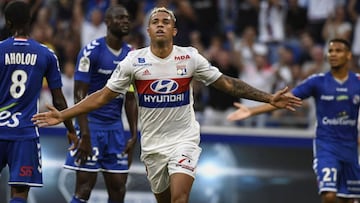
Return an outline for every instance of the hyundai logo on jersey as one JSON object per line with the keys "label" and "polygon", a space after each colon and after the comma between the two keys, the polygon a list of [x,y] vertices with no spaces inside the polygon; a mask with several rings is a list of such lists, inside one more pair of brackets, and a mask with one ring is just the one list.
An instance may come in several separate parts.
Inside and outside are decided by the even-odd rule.
{"label": "hyundai logo on jersey", "polygon": [[178,85],[176,81],[172,80],[164,79],[166,80],[157,80],[153,82],[150,86],[150,87],[154,92],[162,94],[166,94],[171,93],[177,90],[179,85]]}
{"label": "hyundai logo on jersey", "polygon": [[177,78],[175,79],[170,79],[148,80],[139,80],[135,81],[138,92],[139,106],[143,107],[152,108],[166,108],[177,107],[187,105],[190,103],[190,86],[191,78]]}

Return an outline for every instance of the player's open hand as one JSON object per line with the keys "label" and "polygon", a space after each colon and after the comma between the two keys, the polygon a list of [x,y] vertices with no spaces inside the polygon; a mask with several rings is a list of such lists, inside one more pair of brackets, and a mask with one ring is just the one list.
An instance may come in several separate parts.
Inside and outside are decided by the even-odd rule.
{"label": "player's open hand", "polygon": [[299,107],[302,105],[302,101],[300,98],[296,97],[290,93],[289,92],[289,88],[287,87],[283,88],[283,89],[276,92],[270,102],[270,104],[278,108],[285,108],[291,111],[296,111],[295,107]]}
{"label": "player's open hand", "polygon": [[62,119],[61,114],[55,107],[47,105],[47,108],[51,111],[40,113],[34,114],[31,120],[36,125],[40,127],[43,127],[56,125],[62,122],[63,122],[63,117]]}
{"label": "player's open hand", "polygon": [[250,112],[249,108],[242,104],[237,102],[234,102],[234,106],[237,107],[237,110],[231,113],[227,116],[227,120],[231,121],[242,120],[247,118],[251,116],[251,112]]}

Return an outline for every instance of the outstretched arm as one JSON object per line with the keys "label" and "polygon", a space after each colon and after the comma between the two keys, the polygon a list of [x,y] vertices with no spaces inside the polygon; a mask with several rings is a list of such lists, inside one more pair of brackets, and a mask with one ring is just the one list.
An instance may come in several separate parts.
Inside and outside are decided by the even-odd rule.
{"label": "outstretched arm", "polygon": [[35,114],[32,119],[33,122],[40,127],[56,125],[64,121],[72,118],[78,115],[89,112],[100,107],[104,105],[119,95],[119,93],[113,91],[106,87],[93,93],[77,104],[70,108],[68,108],[59,112],[56,108],[49,106],[48,107],[50,111],[42,113]]}
{"label": "outstretched arm", "polygon": [[258,115],[259,114],[269,112],[277,109],[279,109],[269,104],[263,104],[258,106],[252,107],[247,107],[237,102],[233,104],[235,105],[234,106],[238,108],[237,110],[231,113],[227,116],[227,120],[231,121],[242,120],[243,120],[252,116]]}
{"label": "outstretched arm", "polygon": [[302,102],[301,99],[296,97],[291,94],[285,94],[289,91],[287,87],[277,92],[273,95],[265,92],[253,87],[246,83],[241,80],[224,75],[223,75],[217,80],[211,84],[214,87],[231,95],[235,97],[248,99],[271,104],[272,105],[278,108],[285,108],[292,111],[295,111],[295,108],[301,106]]}

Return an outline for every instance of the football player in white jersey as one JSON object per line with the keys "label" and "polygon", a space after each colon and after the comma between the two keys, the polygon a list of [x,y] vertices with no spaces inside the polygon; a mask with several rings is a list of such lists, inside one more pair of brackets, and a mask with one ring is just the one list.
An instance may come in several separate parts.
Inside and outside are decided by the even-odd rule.
{"label": "football player in white jersey", "polygon": [[120,94],[125,94],[130,84],[134,85],[137,95],[139,110],[141,141],[142,150],[141,159],[145,164],[152,191],[159,203],[184,203],[189,201],[189,196],[195,176],[195,171],[201,150],[199,146],[200,138],[200,129],[199,124],[195,119],[193,107],[192,80],[198,80],[239,98],[244,98],[272,104],[279,108],[284,108],[294,111],[302,102],[297,97],[284,95],[288,90],[287,87],[273,95],[257,89],[236,78],[232,78],[222,74],[217,68],[212,66],[194,47],[180,47],[173,44],[173,38],[177,32],[175,24],[176,20],[173,12],[163,7],[153,9],[148,24],[148,32],[151,42],[149,47],[133,51],[119,64],[104,88],[92,94],[73,107],[60,112],[49,105],[50,111],[34,115],[33,122],[39,126],[55,125],[62,121],[83,113],[91,111],[102,106]]}

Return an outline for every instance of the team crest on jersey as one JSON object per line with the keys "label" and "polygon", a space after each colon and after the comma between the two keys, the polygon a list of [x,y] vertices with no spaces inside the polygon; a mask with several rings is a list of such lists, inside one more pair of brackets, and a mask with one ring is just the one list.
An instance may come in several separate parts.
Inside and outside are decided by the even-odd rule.
{"label": "team crest on jersey", "polygon": [[186,75],[187,73],[186,65],[177,65],[176,67],[177,71],[177,75]]}
{"label": "team crest on jersey", "polygon": [[78,70],[81,72],[89,72],[90,64],[90,59],[87,57],[84,56],[80,59],[79,64]]}
{"label": "team crest on jersey", "polygon": [[145,58],[138,58],[138,63],[145,63]]}

